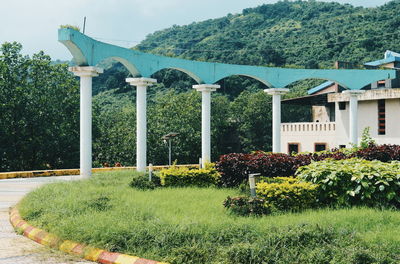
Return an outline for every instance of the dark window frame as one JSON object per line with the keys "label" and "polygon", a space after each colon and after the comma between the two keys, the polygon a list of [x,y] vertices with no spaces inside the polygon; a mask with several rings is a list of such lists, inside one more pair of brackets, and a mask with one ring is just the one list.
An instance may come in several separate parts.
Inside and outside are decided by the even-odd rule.
{"label": "dark window frame", "polygon": [[[296,142],[289,142],[287,146],[288,146],[288,154],[291,154],[292,152],[299,153],[300,151],[300,143]],[[293,151],[290,151],[290,147],[292,144],[293,146],[296,145],[297,147],[297,152]]]}
{"label": "dark window frame", "polygon": [[[317,152],[327,150],[327,146],[328,146],[326,142],[318,142],[314,143],[314,152]],[[322,146],[323,144],[324,148],[323,150],[317,150],[317,146]]]}
{"label": "dark window frame", "polygon": [[339,105],[339,110],[346,110],[346,102],[340,102],[338,103]]}

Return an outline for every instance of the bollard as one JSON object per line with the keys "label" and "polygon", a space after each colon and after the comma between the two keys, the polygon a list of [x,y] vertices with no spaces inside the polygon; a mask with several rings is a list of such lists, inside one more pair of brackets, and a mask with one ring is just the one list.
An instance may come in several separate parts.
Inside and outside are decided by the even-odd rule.
{"label": "bollard", "polygon": [[153,165],[151,162],[149,165],[149,180],[151,183],[152,179],[153,169]]}
{"label": "bollard", "polygon": [[202,158],[199,158],[199,169],[202,169]]}
{"label": "bollard", "polygon": [[260,176],[260,173],[256,173],[254,174],[249,174],[249,178],[250,192],[252,197],[256,197],[256,183],[255,178],[258,176]]}

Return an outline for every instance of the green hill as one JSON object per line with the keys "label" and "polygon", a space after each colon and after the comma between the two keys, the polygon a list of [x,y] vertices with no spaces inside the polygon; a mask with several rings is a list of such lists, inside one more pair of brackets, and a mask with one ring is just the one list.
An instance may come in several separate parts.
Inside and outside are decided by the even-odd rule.
{"label": "green hill", "polygon": [[[330,68],[336,60],[359,64],[381,58],[386,49],[400,51],[399,32],[400,20],[396,10],[400,10],[400,0],[395,0],[376,8],[354,7],[348,4],[312,1],[283,1],[273,4],[267,4],[254,8],[245,9],[239,14],[229,14],[225,17],[198,22],[183,26],[176,26],[155,32],[149,35],[138,45],[134,49],[150,53],[195,60],[242,64],[287,67],[316,68]],[[95,94],[102,91],[118,88],[120,92],[125,92],[130,89],[123,83],[127,72],[120,64],[112,68],[95,81]],[[187,90],[193,82],[189,77],[182,73],[170,70],[164,70],[154,76],[164,84],[157,88],[173,87],[179,90]],[[251,90],[263,88],[258,82],[241,77],[233,77],[221,81],[223,93],[236,97],[245,87]],[[302,93],[307,88],[302,87]]]}
{"label": "green hill", "polygon": [[360,63],[380,58],[386,49],[400,50],[399,35],[400,18],[397,11],[400,7],[400,1],[393,1],[383,6],[376,8],[370,8],[354,7],[348,4],[331,3],[312,1],[282,1],[275,4],[268,4],[253,8],[244,9],[242,13],[196,23],[184,26],[176,26],[153,33],[135,48],[142,51],[170,56],[199,60],[241,64],[278,66],[291,65],[302,67],[329,67],[337,60]]}

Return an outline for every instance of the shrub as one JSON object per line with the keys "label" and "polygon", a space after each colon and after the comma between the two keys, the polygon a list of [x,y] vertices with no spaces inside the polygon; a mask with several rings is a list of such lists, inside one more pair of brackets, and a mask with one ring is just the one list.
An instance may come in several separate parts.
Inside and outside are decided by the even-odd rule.
{"label": "shrub", "polygon": [[294,175],[297,168],[296,163],[296,158],[292,156],[286,154],[280,153],[267,153],[259,152],[253,154],[249,162],[249,167],[251,172],[261,173],[265,177],[271,177],[286,176],[286,177]]}
{"label": "shrub", "polygon": [[238,186],[246,180],[248,176],[248,172],[249,168],[248,167],[249,161],[252,155],[251,154],[235,153],[220,156],[219,162],[216,163],[216,167],[221,176],[221,184],[227,187],[231,187]]}
{"label": "shrub", "polygon": [[[216,166],[221,175],[221,185],[228,187],[234,187],[239,185],[248,179],[248,173],[261,173],[264,177],[292,176],[300,165],[296,164],[296,158],[287,154],[277,153],[254,152],[256,153],[249,154],[233,153],[221,156],[219,161]],[[302,161],[306,158],[300,157],[299,162],[301,159],[301,165],[309,164],[311,162],[309,157],[307,162]]]}
{"label": "shrub", "polygon": [[268,182],[261,182],[256,185],[256,189],[257,195],[261,198],[265,199],[266,203],[265,206],[274,208],[278,210],[287,210],[298,211],[303,209],[312,208],[317,205],[318,189],[318,185],[308,182],[302,182],[297,179],[293,178],[282,177],[278,177]]}
{"label": "shrub", "polygon": [[225,200],[223,204],[225,208],[229,209],[232,213],[242,216],[247,216],[251,215],[256,216],[268,214],[272,213],[269,207],[265,206],[265,200],[261,198],[244,196],[230,198],[229,195],[226,200]]}
{"label": "shrub", "polygon": [[205,168],[199,169],[192,169],[184,167],[179,167],[173,166],[167,169],[160,170],[160,176],[162,186],[176,186],[180,187],[187,186],[192,186],[205,187],[219,184],[220,175],[215,168],[214,164],[208,164]]}
{"label": "shrub", "polygon": [[150,190],[155,189],[155,188],[160,186],[161,185],[160,178],[156,173],[153,173],[151,182],[149,179],[149,175],[147,173],[145,174],[141,174],[134,177],[130,183],[130,186],[137,189],[144,190]]}
{"label": "shrub", "polygon": [[299,179],[312,182],[321,186],[321,192],[319,196],[320,201],[326,204],[351,205],[385,206],[392,205],[400,208],[400,162],[396,161],[389,163],[384,163],[380,161],[369,161],[356,158],[345,160],[326,160],[318,162],[314,162],[309,165],[299,168],[296,174]]}
{"label": "shrub", "polygon": [[251,154],[233,153],[221,156],[219,162],[215,165],[221,176],[221,185],[228,187],[233,187],[238,186],[248,178],[248,173],[260,173],[265,177],[294,176],[298,168],[304,166],[308,165],[313,161],[321,161],[327,159],[339,160],[350,159],[356,157],[362,158],[368,160],[378,160],[384,162],[395,160],[400,160],[400,145],[375,145],[371,144],[365,148],[337,149],[330,151],[325,151],[314,153],[302,153],[293,155],[289,155],[281,153],[275,153],[255,152]]}
{"label": "shrub", "polygon": [[67,25],[60,25],[60,28],[68,28],[66,29],[70,28],[73,29],[77,31],[80,31],[80,28],[78,26],[66,24]]}
{"label": "shrub", "polygon": [[360,148],[363,149],[368,148],[370,146],[376,145],[376,141],[371,137],[370,132],[370,127],[366,127],[363,131],[360,143]]}
{"label": "shrub", "polygon": [[317,205],[318,189],[318,185],[307,182],[301,182],[297,179],[289,177],[278,177],[274,178],[266,178],[256,185],[257,198],[249,197],[233,197],[235,198],[228,197],[224,202],[224,206],[229,209],[234,213],[240,215],[256,215],[269,214],[272,212],[277,210],[282,211],[287,210],[298,211],[303,209],[312,208]]}
{"label": "shrub", "polygon": [[356,157],[368,160],[380,160],[378,161],[386,162],[396,160],[400,161],[400,146],[398,145],[388,145],[384,144],[386,145],[371,145],[367,148],[359,149],[355,154]]}

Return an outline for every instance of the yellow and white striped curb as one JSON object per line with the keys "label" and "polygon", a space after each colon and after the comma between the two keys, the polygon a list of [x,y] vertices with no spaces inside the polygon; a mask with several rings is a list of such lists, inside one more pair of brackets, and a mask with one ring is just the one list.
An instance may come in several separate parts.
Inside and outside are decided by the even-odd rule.
{"label": "yellow and white striped curb", "polygon": [[[24,178],[41,177],[59,176],[72,175],[80,175],[80,169],[61,169],[57,170],[44,170],[28,171],[6,172],[0,172],[0,179]],[[104,168],[93,168],[92,171],[93,173],[110,171],[127,170],[133,170],[137,167],[106,167]],[[195,164],[190,164],[186,165],[174,165],[180,167],[189,167],[198,168],[199,165]],[[159,170],[170,167],[169,166],[153,166],[153,170]]]}
{"label": "yellow and white striped curb", "polygon": [[166,263],[160,262],[123,254],[111,252],[86,245],[67,240],[65,241],[60,240],[58,237],[43,230],[32,226],[22,219],[17,209],[14,208],[10,210],[10,221],[16,231],[40,244],[61,250],[61,251],[79,256],[87,260],[107,264],[168,264]]}

